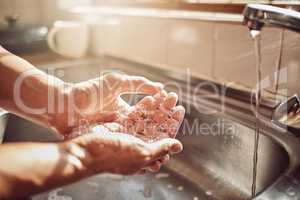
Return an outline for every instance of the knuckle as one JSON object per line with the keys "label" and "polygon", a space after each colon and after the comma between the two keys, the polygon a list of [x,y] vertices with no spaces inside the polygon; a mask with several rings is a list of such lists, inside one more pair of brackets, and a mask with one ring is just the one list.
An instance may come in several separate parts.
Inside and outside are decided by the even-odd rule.
{"label": "knuckle", "polygon": [[105,75],[104,76],[105,79],[113,81],[117,80],[121,80],[122,79],[122,75],[118,73],[114,72],[110,72],[112,73],[109,73]]}
{"label": "knuckle", "polygon": [[149,81],[147,78],[143,77],[139,77],[140,81],[145,84],[146,83],[150,82]]}
{"label": "knuckle", "polygon": [[152,157],[152,153],[151,153],[150,149],[149,149],[145,147],[144,148],[139,150],[139,155],[140,159],[138,160],[140,160],[144,163],[146,163],[150,161]]}

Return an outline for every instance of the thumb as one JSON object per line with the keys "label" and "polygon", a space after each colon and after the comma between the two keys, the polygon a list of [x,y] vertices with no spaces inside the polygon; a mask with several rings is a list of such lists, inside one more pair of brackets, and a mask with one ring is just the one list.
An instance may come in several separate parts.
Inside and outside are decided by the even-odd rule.
{"label": "thumb", "polygon": [[180,141],[176,139],[166,138],[150,144],[151,157],[151,161],[157,160],[158,159],[170,153],[179,153],[183,150],[183,146],[181,142]]}

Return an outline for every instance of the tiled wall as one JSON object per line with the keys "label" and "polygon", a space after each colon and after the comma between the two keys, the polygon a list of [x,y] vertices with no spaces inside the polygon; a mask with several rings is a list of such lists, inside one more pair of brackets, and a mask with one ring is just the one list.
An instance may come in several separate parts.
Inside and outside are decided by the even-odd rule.
{"label": "tiled wall", "polygon": [[[121,18],[115,17],[110,18],[102,18],[94,30],[94,37],[98,38],[93,45],[94,53],[99,54],[106,53],[140,61],[148,63],[154,63],[177,70],[185,71],[189,68],[192,74],[198,76],[205,75],[226,81],[239,83],[248,87],[253,87],[256,83],[256,73],[254,49],[254,44],[247,28],[239,23],[199,21],[194,20],[166,19],[125,17]],[[284,89],[288,86],[289,94],[300,93],[300,87],[298,83],[300,79],[300,35],[285,30],[284,35],[282,63],[281,67],[288,70],[282,70],[281,77]],[[274,91],[275,87],[274,83],[278,57],[280,50],[280,39],[282,30],[273,28],[265,28],[262,33],[262,73],[264,81],[263,86],[268,89]]]}
{"label": "tiled wall", "polygon": [[[246,27],[237,23],[191,20],[123,17],[111,17],[109,18],[99,18],[92,29],[93,42],[92,43],[92,49],[96,55],[104,53],[115,55],[148,63],[152,63],[173,69],[185,72],[189,69],[194,76],[207,76],[230,82],[236,82],[252,88],[256,82],[255,60],[253,46],[253,42]],[[20,14],[20,23],[27,24],[33,24],[40,23],[50,25],[56,20],[61,19],[74,19],[76,16],[68,14],[60,9],[55,0],[0,0],[0,23],[4,23],[3,17],[14,11]],[[285,30],[282,61],[282,68],[286,68],[281,75],[282,82],[284,83],[283,88],[288,87],[290,95],[294,93],[300,93],[300,87],[298,83],[300,79],[300,35]],[[272,28],[265,28],[262,34],[262,68],[264,83],[268,89],[274,90],[274,74],[276,70],[277,59],[279,54],[281,30]]]}
{"label": "tiled wall", "polygon": [[[62,9],[62,5],[67,4],[62,2],[72,3],[72,1],[58,0],[0,0],[0,25],[6,24],[4,17],[13,14],[17,14],[20,16],[18,24],[42,24],[51,25],[55,21],[61,19],[72,19],[76,18],[76,16],[66,12]],[[90,2],[87,0],[73,0],[73,3]]]}

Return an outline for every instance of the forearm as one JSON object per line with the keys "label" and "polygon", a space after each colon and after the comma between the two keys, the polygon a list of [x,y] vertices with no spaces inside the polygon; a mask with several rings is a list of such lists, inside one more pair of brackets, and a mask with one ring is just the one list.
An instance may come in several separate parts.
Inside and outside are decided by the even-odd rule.
{"label": "forearm", "polygon": [[0,162],[1,160],[0,169],[0,199],[13,199],[23,197],[56,187],[76,181],[83,177],[90,175],[90,173],[87,168],[87,163],[88,157],[83,149],[76,145],[68,143],[61,143],[57,144],[47,143],[18,143],[16,144],[5,144],[0,146]]}
{"label": "forearm", "polygon": [[0,46],[0,106],[11,112],[15,113],[45,126],[50,127],[53,122],[50,120],[57,119],[57,114],[67,113],[65,112],[66,96],[66,88],[68,85],[63,81],[53,76],[50,76],[33,66],[25,60],[8,52]]}

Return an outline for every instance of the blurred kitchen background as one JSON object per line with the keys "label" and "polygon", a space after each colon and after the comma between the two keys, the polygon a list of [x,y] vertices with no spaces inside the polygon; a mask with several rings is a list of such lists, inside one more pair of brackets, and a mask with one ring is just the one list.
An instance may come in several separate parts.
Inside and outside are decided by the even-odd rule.
{"label": "blurred kitchen background", "polygon": [[[7,27],[6,17],[17,14],[19,16],[17,26],[34,26],[45,25],[50,28],[56,20],[83,20],[90,24],[90,36],[89,55],[109,55],[186,73],[188,68],[192,75],[198,77],[205,77],[225,82],[234,82],[242,87],[251,88],[256,84],[255,60],[253,48],[253,42],[249,34],[247,27],[241,24],[243,4],[230,3],[226,4],[210,4],[204,0],[197,1],[163,0],[124,1],[110,0],[0,0],[0,19],[2,32]],[[279,92],[290,95],[300,92],[300,36],[290,31],[269,27],[262,30],[262,67],[263,79],[267,80],[265,84],[268,91],[275,91],[274,79],[281,45],[280,43],[282,33],[283,38],[281,66],[283,70]],[[276,1],[280,3],[300,4],[296,1]],[[157,8],[162,10],[155,12]],[[239,3],[244,1],[235,1]]]}
{"label": "blurred kitchen background", "polygon": [[[253,112],[253,94],[257,81],[256,61],[254,51],[254,42],[247,27],[242,24],[244,5],[249,2],[266,3],[298,10],[300,6],[300,0],[278,0],[274,1],[264,0],[171,0],[0,0],[0,44],[11,42],[12,48],[25,59],[44,70],[54,69],[56,75],[66,81],[78,82],[99,76],[100,72],[111,69],[120,69],[127,73],[145,76],[152,80],[178,84],[184,93],[179,95],[187,110],[187,124],[193,125],[195,121],[218,129],[220,133],[214,134],[214,130],[206,134],[192,130],[192,135],[185,135],[185,129],[179,133],[186,150],[172,161],[168,168],[195,184],[207,196],[219,197],[215,199],[248,199],[255,194],[256,182],[258,193],[267,188],[266,196],[258,199],[293,199],[300,196],[299,173],[300,159],[299,128],[292,134],[287,134],[286,129],[278,129],[269,118],[260,124]],[[263,101],[281,97],[289,97],[300,92],[300,34],[279,28],[265,27],[262,31],[261,49],[262,53],[262,78],[261,85],[264,90],[260,111],[264,117],[270,117],[280,101]],[[50,134],[39,134],[48,131],[37,127],[33,124],[17,117],[2,114],[4,138],[4,142],[17,141],[49,141]],[[154,199],[209,199],[192,192],[190,184],[182,183],[181,179],[171,182],[175,186],[185,186],[185,192],[177,193],[164,186],[151,181],[153,189]],[[135,190],[136,185],[142,187],[148,184],[147,179],[143,182],[137,179],[131,179],[135,184],[112,186],[107,179],[92,179],[112,193],[102,189],[103,194],[117,194],[122,199],[144,199],[134,195],[141,194]],[[57,28],[77,26],[55,40],[53,44],[78,53],[77,58],[71,58],[62,56],[51,51],[46,43],[48,30],[54,30],[53,25]],[[230,92],[205,99],[201,95],[212,94],[211,88],[197,88],[203,83],[212,84]],[[74,196],[89,195],[88,183],[83,183],[65,190]],[[73,23],[54,23],[58,20],[72,20],[87,24],[89,37],[85,37],[84,26]],[[88,38],[87,49],[83,55],[77,49],[85,49],[82,41]],[[288,181],[282,176],[285,172],[296,172],[297,176],[288,174]],[[221,110],[213,115],[205,114],[206,110]],[[280,83],[277,93],[275,84],[278,73]],[[225,97],[226,112],[223,114],[223,97]],[[283,178],[281,182],[273,187],[276,179]],[[192,84],[186,84],[186,78],[191,78]],[[299,116],[299,102],[297,98],[297,112]],[[228,131],[227,126],[234,127],[233,131]],[[259,135],[259,125],[263,134]],[[176,87],[169,87],[173,92]],[[168,196],[159,197],[163,194]]]}

